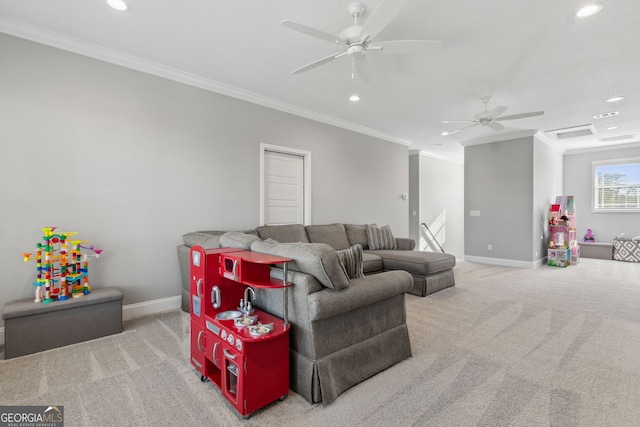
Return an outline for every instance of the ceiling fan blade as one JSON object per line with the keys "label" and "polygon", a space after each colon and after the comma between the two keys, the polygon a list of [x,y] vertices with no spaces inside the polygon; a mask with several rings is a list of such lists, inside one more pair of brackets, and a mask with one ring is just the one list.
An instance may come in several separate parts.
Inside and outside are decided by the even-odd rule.
{"label": "ceiling fan blade", "polygon": [[337,37],[320,30],[310,27],[289,20],[285,20],[280,23],[286,27],[310,36],[319,39],[327,41],[336,44],[347,45]]}
{"label": "ceiling fan blade", "polygon": [[361,34],[368,34],[370,39],[372,39],[385,28],[396,15],[404,5],[405,0],[383,0],[371,14],[363,25]]}
{"label": "ceiling fan blade", "polygon": [[461,131],[477,125],[480,123],[474,123],[474,124],[458,129],[451,132],[447,132],[442,134],[443,136],[447,136],[455,134]]}
{"label": "ceiling fan blade", "polygon": [[539,116],[544,114],[544,111],[536,111],[538,112],[533,112],[516,114],[507,116],[503,116],[496,119],[494,120],[510,120],[526,118],[530,117]]}
{"label": "ceiling fan blade", "polygon": [[346,55],[346,52],[340,53],[331,55],[306,65],[293,71],[292,70],[292,74],[298,74],[309,70],[317,67],[324,64],[332,61],[342,56]]}
{"label": "ceiling fan blade", "polygon": [[505,128],[502,124],[492,121],[488,123],[488,127],[489,127],[492,129],[497,131],[504,130]]}
{"label": "ceiling fan blade", "polygon": [[499,106],[489,111],[490,116],[494,118],[498,117],[506,111],[508,107],[504,106]]}
{"label": "ceiling fan blade", "polygon": [[376,47],[382,47],[381,52],[385,54],[425,54],[433,52],[440,48],[442,45],[440,41],[422,40],[397,40],[395,41],[390,41],[375,43],[376,45],[368,46],[368,50],[377,50]]}
{"label": "ceiling fan blade", "polygon": [[477,122],[476,120],[444,120],[440,123],[466,123]]}

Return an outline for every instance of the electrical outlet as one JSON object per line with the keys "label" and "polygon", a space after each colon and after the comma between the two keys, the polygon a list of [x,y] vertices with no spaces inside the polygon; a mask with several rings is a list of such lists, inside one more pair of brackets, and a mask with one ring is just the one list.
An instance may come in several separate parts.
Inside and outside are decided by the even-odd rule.
{"label": "electrical outlet", "polygon": [[492,251],[492,245],[490,244],[487,245],[487,250]]}

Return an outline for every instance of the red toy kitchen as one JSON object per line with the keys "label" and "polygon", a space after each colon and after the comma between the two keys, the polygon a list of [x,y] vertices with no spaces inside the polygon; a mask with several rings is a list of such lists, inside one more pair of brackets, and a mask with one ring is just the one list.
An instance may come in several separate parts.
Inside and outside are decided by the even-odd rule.
{"label": "red toy kitchen", "polygon": [[[257,410],[287,395],[289,388],[289,326],[287,316],[287,288],[292,284],[287,281],[287,264],[290,259],[231,248],[205,249],[199,246],[192,246],[190,254],[191,338],[191,363],[200,374],[202,381],[211,381],[236,411],[245,418]],[[253,307],[255,297],[254,288],[263,288],[283,292],[283,320]],[[270,278],[270,268],[275,265],[281,265],[284,271],[284,280]]]}

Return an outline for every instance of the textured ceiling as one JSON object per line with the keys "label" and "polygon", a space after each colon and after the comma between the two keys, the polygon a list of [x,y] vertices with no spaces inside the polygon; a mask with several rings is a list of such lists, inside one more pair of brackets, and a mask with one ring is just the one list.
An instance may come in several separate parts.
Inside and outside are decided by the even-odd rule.
{"label": "textured ceiling", "polygon": [[[271,1],[261,0],[228,1],[198,0],[183,2],[164,0],[129,0],[130,10],[120,13],[109,8],[104,0],[3,0],[0,4],[0,31],[150,72],[408,145],[411,150],[420,150],[461,162],[463,155],[462,141],[489,141],[532,129],[549,130],[593,123],[596,135],[556,141],[560,150],[570,150],[622,143],[618,141],[603,143],[598,138],[637,134],[623,143],[640,142],[640,37],[637,31],[640,3],[635,0],[606,1],[600,14],[579,20],[574,15],[584,1],[440,0],[407,0],[398,14],[374,40],[415,39],[440,40],[443,48],[433,53],[421,55],[368,55],[363,65],[369,76],[367,83],[351,78],[350,61],[345,57],[295,76],[290,71],[341,50],[334,45],[282,27],[280,21],[287,19],[337,35],[354,22],[347,12],[348,0]],[[479,125],[444,138],[440,133],[455,130],[465,124],[442,124],[442,120],[468,120],[484,109],[480,97],[489,95],[493,97],[488,107],[508,106],[505,115],[544,110],[544,116],[502,122],[507,128],[501,132]],[[381,1],[365,0],[364,21]],[[596,120],[592,115],[617,110],[619,115]],[[611,105],[604,100],[615,95],[625,95],[625,100]],[[361,95],[361,102],[353,103],[347,99],[353,92]]]}

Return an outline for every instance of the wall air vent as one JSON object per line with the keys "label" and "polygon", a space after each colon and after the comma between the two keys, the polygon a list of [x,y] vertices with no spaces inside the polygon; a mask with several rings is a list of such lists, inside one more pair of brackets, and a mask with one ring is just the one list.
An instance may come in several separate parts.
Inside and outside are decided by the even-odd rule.
{"label": "wall air vent", "polygon": [[629,134],[625,135],[622,135],[610,137],[601,138],[597,139],[601,142],[608,142],[624,140],[631,139],[637,136],[635,135],[637,134]]}
{"label": "wall air vent", "polygon": [[595,130],[591,124],[587,124],[583,125],[551,130],[545,132],[552,134],[558,139],[564,139],[585,136],[591,136],[595,134]]}
{"label": "wall air vent", "polygon": [[620,113],[616,111],[613,112],[610,112],[593,115],[594,120],[595,119],[599,119],[609,117],[616,116]]}

